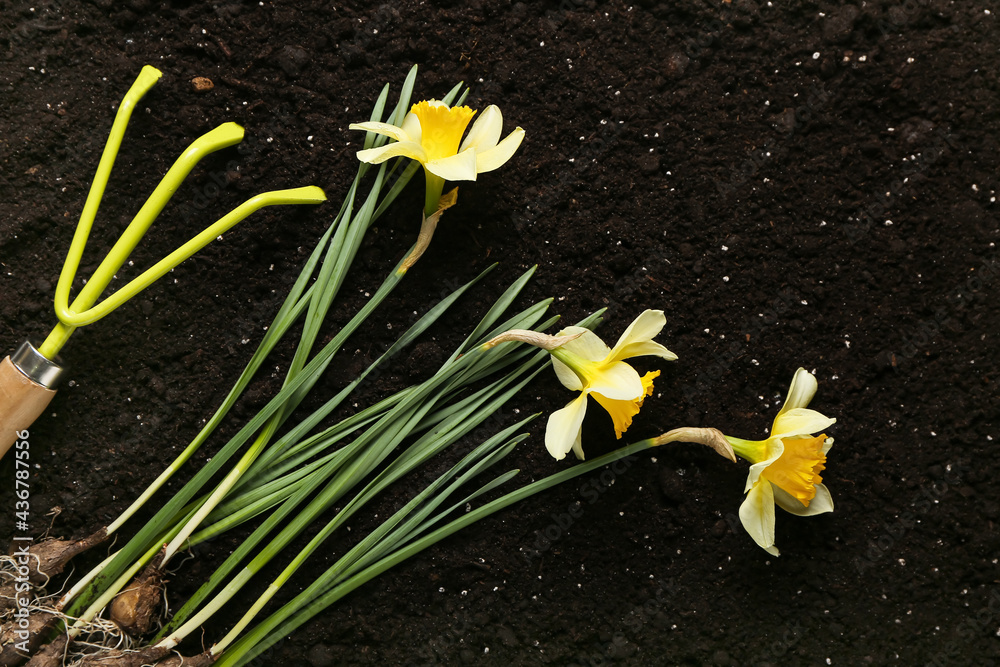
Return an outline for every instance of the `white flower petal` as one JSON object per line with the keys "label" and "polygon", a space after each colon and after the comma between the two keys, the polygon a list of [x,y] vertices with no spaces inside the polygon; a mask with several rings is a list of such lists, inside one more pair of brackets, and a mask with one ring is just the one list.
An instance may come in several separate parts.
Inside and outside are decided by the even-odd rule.
{"label": "white flower petal", "polygon": [[433,174],[448,181],[475,181],[477,176],[476,164],[477,160],[475,149],[469,149],[457,154],[424,163],[425,168]]}
{"label": "white flower petal", "polygon": [[480,115],[473,124],[471,129],[460,147],[460,152],[469,148],[476,148],[477,154],[496,147],[501,135],[503,122],[502,113],[496,105],[489,105]]}
{"label": "white flower petal", "polygon": [[771,438],[776,438],[800,435],[807,435],[820,433],[835,423],[836,419],[826,417],[817,411],[806,408],[794,408],[787,411],[781,412],[775,419],[772,429]]}
{"label": "white flower petal", "polygon": [[581,427],[585,416],[587,403],[587,394],[582,394],[565,407],[552,413],[549,417],[547,424],[545,438],[545,445],[547,450],[555,459],[560,460],[581,441]]}
{"label": "white flower petal", "polygon": [[798,368],[791,383],[787,397],[778,414],[780,414],[792,409],[807,407],[816,393],[818,385],[816,378],[810,373],[803,368]]}
{"label": "white flower petal", "polygon": [[757,544],[776,557],[780,553],[774,546],[775,514],[774,507],[774,498],[771,484],[765,481],[758,484],[751,490],[742,504],[739,511],[739,516],[744,527]]}
{"label": "white flower petal", "polygon": [[502,141],[493,148],[477,153],[476,160],[476,170],[480,173],[485,173],[497,169],[508,161],[514,154],[524,138],[524,130],[518,127]]}
{"label": "white flower petal", "polygon": [[377,122],[365,122],[349,125],[349,129],[354,130],[363,130],[386,136],[401,142],[411,141],[419,144],[419,137],[415,138],[411,136],[402,128],[387,123]]}
{"label": "white flower petal", "polygon": [[604,361],[610,352],[610,348],[592,331],[583,327],[571,326],[565,328],[558,332],[557,336],[566,336],[580,334],[577,338],[564,344],[560,348],[589,361],[598,362]]}
{"label": "white flower petal", "polygon": [[564,387],[573,391],[582,391],[584,387],[582,382],[577,374],[573,371],[565,364],[553,356],[551,359],[554,369],[559,380]]}
{"label": "white flower petal", "polygon": [[623,362],[617,362],[602,366],[596,377],[590,378],[589,389],[594,392],[599,393],[608,399],[617,400],[634,400],[644,396],[644,388],[639,373],[629,365]]}
{"label": "white flower petal", "polygon": [[410,138],[410,140],[420,144],[422,136],[422,130],[419,119],[413,112],[407,114],[404,118],[401,128]]}
{"label": "white flower petal", "polygon": [[611,357],[614,361],[622,360],[640,356],[656,356],[669,361],[677,360],[677,355],[672,352],[662,345],[653,341],[644,341],[631,343],[621,348],[617,348]]}
{"label": "white flower petal", "polygon": [[394,142],[381,147],[359,151],[357,155],[358,159],[364,162],[372,164],[379,164],[395,157],[401,156],[410,158],[422,163],[426,158],[426,154],[423,148],[418,144],[411,142]]}
{"label": "white flower petal", "polygon": [[660,310],[646,310],[637,317],[623,333],[614,347],[615,351],[632,343],[651,341],[655,336],[659,334],[666,322],[665,314]]}
{"label": "white flower petal", "polygon": [[824,484],[815,484],[816,494],[807,507],[799,500],[779,487],[773,485],[774,501],[785,511],[798,516],[811,516],[834,511],[834,506],[831,494]]}

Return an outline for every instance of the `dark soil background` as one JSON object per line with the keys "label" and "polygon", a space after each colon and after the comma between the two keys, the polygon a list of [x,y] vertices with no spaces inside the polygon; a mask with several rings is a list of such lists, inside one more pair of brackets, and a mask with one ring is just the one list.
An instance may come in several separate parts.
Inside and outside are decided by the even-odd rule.
{"label": "dark soil background", "polygon": [[[258,213],[111,317],[77,333],[62,352],[70,380],[31,431],[33,532],[82,537],[117,515],[194,435],[235,380],[350,183],[361,136],[347,125],[365,118],[386,81],[397,91],[411,63],[421,64],[415,99],[440,96],[463,79],[473,108],[499,103],[508,127],[524,126],[527,140],[509,165],[462,188],[428,252],[394,296],[347,347],[314,398],[317,403],[378,355],[413,315],[496,260],[500,265],[423,343],[358,396],[362,405],[429,374],[509,282],[532,264],[540,267],[521,304],[550,296],[568,322],[607,306],[603,337],[612,340],[645,308],[665,309],[669,321],[660,339],[681,357],[675,364],[642,363],[665,372],[623,443],[683,425],[714,426],[737,436],[763,437],[798,365],[815,371],[821,385],[814,407],[838,419],[825,478],[837,504],[834,514],[800,519],[778,511],[778,559],[761,551],[737,524],[746,470],[692,445],[657,451],[615,471],[594,473],[492,517],[372,582],[278,645],[260,665],[402,664],[995,665],[1000,651],[998,357],[997,185],[1000,81],[997,16],[988,3],[937,0],[765,3],[543,2],[232,3],[0,1],[0,351],[13,351],[25,337],[40,342],[54,323],[52,292],[118,102],[145,63],[165,72],[130,124],[82,269],[86,277],[187,142],[226,120],[246,126],[245,149],[219,152],[196,169],[136,253],[127,277],[256,192],[312,184],[322,185],[334,203]],[[423,185],[415,184],[370,234],[330,319],[330,331],[347,321],[416,236]],[[492,429],[528,411],[552,412],[572,398],[548,372],[513,402]],[[205,547],[173,576],[173,604],[229,552],[230,537]],[[546,456],[541,419],[514,457],[527,480],[573,465]],[[583,439],[590,456],[616,447],[609,422],[592,408]],[[281,383],[278,371],[260,377],[233,415],[245,420]],[[233,421],[198,456],[202,462],[236,427]],[[14,513],[10,483],[0,493],[6,518]],[[319,572],[341,552],[337,542],[313,567]],[[197,93],[192,78],[209,77],[215,89]],[[568,526],[562,517],[577,502],[583,515]],[[221,622],[205,633],[208,645],[227,629]],[[2,479],[14,479],[10,457],[0,467]]]}

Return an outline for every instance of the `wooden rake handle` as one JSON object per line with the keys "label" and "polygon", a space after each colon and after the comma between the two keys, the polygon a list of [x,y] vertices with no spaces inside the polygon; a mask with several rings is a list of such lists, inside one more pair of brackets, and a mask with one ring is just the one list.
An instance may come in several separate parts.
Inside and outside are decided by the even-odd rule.
{"label": "wooden rake handle", "polygon": [[19,433],[28,429],[47,407],[56,393],[56,387],[63,371],[61,367],[47,359],[28,343],[24,343],[12,356],[5,357],[0,364],[0,459],[19,438]]}

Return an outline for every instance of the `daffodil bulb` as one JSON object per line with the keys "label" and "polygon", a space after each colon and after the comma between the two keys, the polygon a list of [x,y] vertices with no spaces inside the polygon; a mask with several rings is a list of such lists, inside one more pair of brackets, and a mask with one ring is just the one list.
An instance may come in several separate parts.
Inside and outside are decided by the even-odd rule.
{"label": "daffodil bulb", "polygon": [[738,511],[742,524],[757,544],[773,555],[780,555],[775,543],[775,504],[794,515],[809,516],[833,511],[834,505],[830,492],[822,482],[821,472],[825,469],[827,455],[834,440],[821,433],[837,421],[807,407],[817,391],[817,381],[811,373],[799,367],[794,376],[787,397],[773,423],[770,437],[760,441],[752,441],[726,436],[736,454],[752,463],[745,488],[746,498]]}
{"label": "daffodil bulb", "polygon": [[654,380],[661,372],[653,371],[642,376],[624,360],[640,356],[657,356],[671,362],[678,357],[653,339],[667,322],[662,310],[647,310],[638,316],[623,333],[614,347],[610,348],[592,331],[579,327],[567,327],[553,337],[526,331],[510,331],[488,342],[484,347],[491,347],[501,342],[516,340],[549,350],[557,377],[564,386],[581,394],[563,408],[552,413],[548,420],[545,437],[546,449],[555,458],[560,461],[572,450],[580,460],[584,459],[582,444],[582,424],[586,413],[588,396],[592,396],[612,417],[617,438],[621,438],[642,406],[644,399],[652,393]]}
{"label": "daffodil bulb", "polygon": [[360,151],[357,156],[363,162],[377,164],[398,156],[408,157],[419,162],[424,168],[427,187],[424,214],[429,217],[436,212],[445,181],[475,181],[478,174],[496,170],[512,157],[524,138],[524,130],[518,127],[501,141],[503,118],[500,109],[494,105],[487,106],[463,140],[465,131],[476,112],[467,106],[450,107],[445,103],[433,99],[414,104],[400,126],[377,122],[351,124],[349,129],[370,131],[396,140],[384,146]]}

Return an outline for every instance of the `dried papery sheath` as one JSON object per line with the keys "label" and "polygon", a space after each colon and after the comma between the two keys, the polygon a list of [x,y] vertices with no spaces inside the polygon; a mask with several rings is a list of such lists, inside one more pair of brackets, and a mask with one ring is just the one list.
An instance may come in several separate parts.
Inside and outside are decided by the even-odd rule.
{"label": "dried papery sheath", "polygon": [[523,330],[510,330],[499,335],[483,344],[483,349],[489,349],[505,342],[522,342],[544,350],[551,351],[579,337],[583,333],[578,333],[561,336],[554,336],[535,331]]}
{"label": "dried papery sheath", "polygon": [[682,427],[670,431],[662,435],[652,439],[654,445],[659,446],[674,442],[688,442],[702,444],[713,449],[721,456],[735,462],[737,461],[733,448],[726,438],[719,430],[712,428]]}

